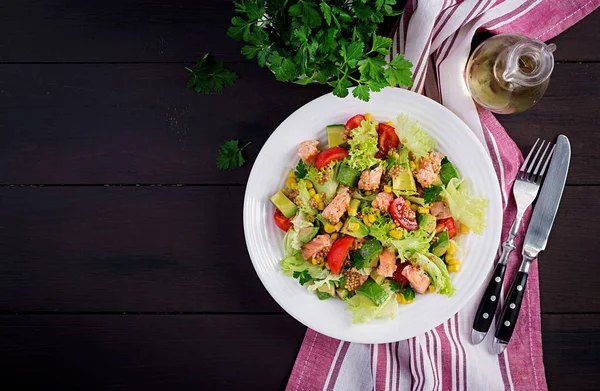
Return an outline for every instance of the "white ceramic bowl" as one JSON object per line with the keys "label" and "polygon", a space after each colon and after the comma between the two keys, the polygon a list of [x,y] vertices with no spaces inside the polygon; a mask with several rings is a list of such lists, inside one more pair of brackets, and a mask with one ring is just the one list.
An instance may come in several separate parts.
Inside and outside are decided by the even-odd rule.
{"label": "white ceramic bowl", "polygon": [[[244,230],[249,253],[257,274],[268,291],[281,307],[304,325],[333,338],[359,343],[382,343],[406,339],[423,333],[437,326],[458,312],[472,297],[486,277],[499,245],[502,218],[499,185],[487,152],[464,122],[447,109],[430,99],[412,92],[396,88],[387,88],[373,95],[368,103],[350,97],[341,99],[329,94],[313,100],[289,116],[271,135],[261,150],[254,164],[248,181],[244,203]],[[345,311],[346,303],[336,299],[319,301],[314,293],[307,291],[296,280],[282,274],[279,263],[283,255],[283,232],[277,228],[273,220],[274,207],[268,198],[284,185],[287,173],[298,161],[297,147],[300,142],[309,139],[321,140],[326,145],[326,125],[344,123],[354,114],[370,112],[377,121],[395,121],[399,113],[407,113],[438,141],[437,149],[447,155],[457,167],[462,176],[469,180],[472,191],[477,195],[487,198],[486,228],[482,235],[470,234],[462,238],[461,243],[466,253],[461,258],[461,272],[451,275],[456,292],[451,298],[441,295],[419,295],[412,305],[401,305],[395,319],[377,319],[368,324],[352,324],[350,311]]]}

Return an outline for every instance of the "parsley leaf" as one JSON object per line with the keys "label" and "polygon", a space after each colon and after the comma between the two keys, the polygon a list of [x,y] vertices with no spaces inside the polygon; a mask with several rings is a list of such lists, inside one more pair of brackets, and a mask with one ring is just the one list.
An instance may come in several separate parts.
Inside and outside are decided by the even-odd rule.
{"label": "parsley leaf", "polygon": [[289,14],[292,16],[298,17],[307,25],[312,28],[317,27],[321,24],[321,17],[316,9],[316,5],[307,1],[301,0],[289,8]]}
{"label": "parsley leaf", "polygon": [[391,38],[374,35],[373,38],[373,43],[371,51],[373,52],[377,52],[384,55],[388,55],[389,53],[389,48],[390,48],[392,44],[392,40]]}
{"label": "parsley leaf", "polygon": [[431,186],[431,187],[423,189],[424,203],[429,204],[435,201],[437,197],[441,192],[443,188],[441,187],[443,186]]}
{"label": "parsley leaf", "polygon": [[353,96],[361,100],[365,101],[369,101],[370,95],[369,91],[369,87],[366,85],[361,84],[354,88],[353,92]]}
{"label": "parsley leaf", "polygon": [[415,293],[412,287],[405,287],[407,288],[403,288],[401,292],[404,297],[407,300],[405,301],[410,301],[415,299]]}
{"label": "parsley leaf", "polygon": [[386,64],[385,59],[381,57],[368,57],[358,62],[360,74],[367,79],[372,79],[379,80],[383,75],[384,71],[384,67]]}
{"label": "parsley leaf", "polygon": [[391,291],[393,292],[397,292],[401,289],[399,285],[396,281],[393,280],[389,280],[390,288]]}
{"label": "parsley leaf", "polygon": [[297,278],[298,279],[300,284],[303,285],[307,283],[313,279],[308,270],[304,270],[301,272],[297,271],[293,272],[293,278]]}
{"label": "parsley leaf", "polygon": [[412,86],[413,83],[411,69],[412,65],[409,61],[405,59],[403,55],[398,54],[394,58],[389,64],[387,69],[384,70],[385,77],[389,84],[394,87],[399,85],[402,86]]}
{"label": "parsley leaf", "polygon": [[327,25],[331,25],[332,17],[332,13],[331,8],[326,2],[322,1],[320,4],[321,12],[322,10]]}
{"label": "parsley leaf", "polygon": [[223,91],[224,86],[229,86],[233,85],[238,76],[235,72],[225,67],[222,61],[213,59],[207,52],[197,63],[192,69],[185,67],[192,74],[192,78],[188,83],[188,87],[194,89],[197,93],[208,94],[212,91],[219,93]]}
{"label": "parsley leaf", "polygon": [[239,141],[237,140],[229,140],[222,144],[219,150],[219,154],[217,158],[217,167],[222,170],[229,170],[240,167],[244,164],[245,160],[242,155],[242,150],[247,147],[250,143],[245,144],[241,149],[238,145]]}
{"label": "parsley leaf", "polygon": [[295,175],[297,179],[301,179],[305,178],[308,172],[308,170],[302,159],[300,159],[296,167],[295,171]]}

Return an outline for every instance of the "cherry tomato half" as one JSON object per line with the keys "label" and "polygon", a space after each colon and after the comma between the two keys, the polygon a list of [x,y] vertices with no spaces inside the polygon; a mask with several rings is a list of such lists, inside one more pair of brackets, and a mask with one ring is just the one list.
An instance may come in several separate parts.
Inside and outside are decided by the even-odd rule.
{"label": "cherry tomato half", "polygon": [[338,274],[341,270],[344,262],[354,242],[355,238],[349,235],[345,235],[334,242],[327,256],[327,260],[329,267],[333,273]]}
{"label": "cherry tomato half", "polygon": [[276,209],[273,217],[276,224],[280,229],[286,232],[292,227],[292,220],[295,216],[295,215],[289,218],[287,218],[277,209]]}
{"label": "cherry tomato half", "polygon": [[397,260],[396,263],[397,268],[396,269],[394,273],[393,272],[392,280],[396,281],[401,287],[403,286],[405,287],[409,285],[409,281],[408,280],[402,273],[405,267],[411,265],[410,262],[402,262],[401,260]]}
{"label": "cherry tomato half", "polygon": [[403,197],[397,197],[391,204],[389,208],[390,213],[397,224],[408,230],[418,230],[418,224],[416,220],[416,214],[408,205]]}
{"label": "cherry tomato half", "polygon": [[453,218],[451,217],[447,217],[449,218],[438,220],[436,228],[436,234],[438,234],[444,231],[447,231],[449,239],[453,239],[456,235],[456,226]]}
{"label": "cherry tomato half", "polygon": [[343,148],[339,147],[334,147],[326,150],[318,154],[315,161],[315,166],[319,171],[322,167],[326,166],[333,161],[343,160],[349,154],[347,150]]}
{"label": "cherry tomato half", "polygon": [[400,141],[395,131],[395,128],[389,125],[382,123],[380,123],[377,128],[378,136],[379,134],[378,144],[379,150],[376,157],[383,159],[387,158],[388,152],[391,150],[397,149]]}
{"label": "cherry tomato half", "polygon": [[357,114],[348,120],[345,126],[346,130],[351,130],[356,128],[360,126],[362,121],[365,120],[365,116],[361,114]]}

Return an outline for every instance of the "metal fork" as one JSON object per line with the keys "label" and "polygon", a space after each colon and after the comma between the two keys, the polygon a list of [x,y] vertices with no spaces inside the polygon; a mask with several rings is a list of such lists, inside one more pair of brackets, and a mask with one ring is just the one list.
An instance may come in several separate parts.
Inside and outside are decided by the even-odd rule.
{"label": "metal fork", "polygon": [[472,334],[472,342],[477,345],[484,339],[491,324],[498,305],[506,267],[510,253],[516,248],[514,242],[515,238],[518,233],[523,214],[536,198],[547,167],[554,151],[554,145],[538,138],[531,149],[520,168],[513,186],[513,193],[517,206],[517,213],[509,231],[507,240],[502,245],[502,253],[492,275],[475,317]]}

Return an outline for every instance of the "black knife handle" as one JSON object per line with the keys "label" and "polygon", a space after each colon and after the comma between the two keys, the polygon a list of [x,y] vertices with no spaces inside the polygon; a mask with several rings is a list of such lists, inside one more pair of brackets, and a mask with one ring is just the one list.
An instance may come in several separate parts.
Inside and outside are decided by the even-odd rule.
{"label": "black knife handle", "polygon": [[499,263],[495,267],[494,271],[479,305],[473,324],[473,329],[477,331],[486,333],[489,329],[492,323],[500,298],[506,266],[505,264]]}
{"label": "black knife handle", "polygon": [[506,299],[499,319],[497,325],[495,337],[499,340],[508,343],[516,326],[517,321],[519,314],[521,305],[525,292],[528,276],[528,272],[519,271],[511,287],[508,295]]}

